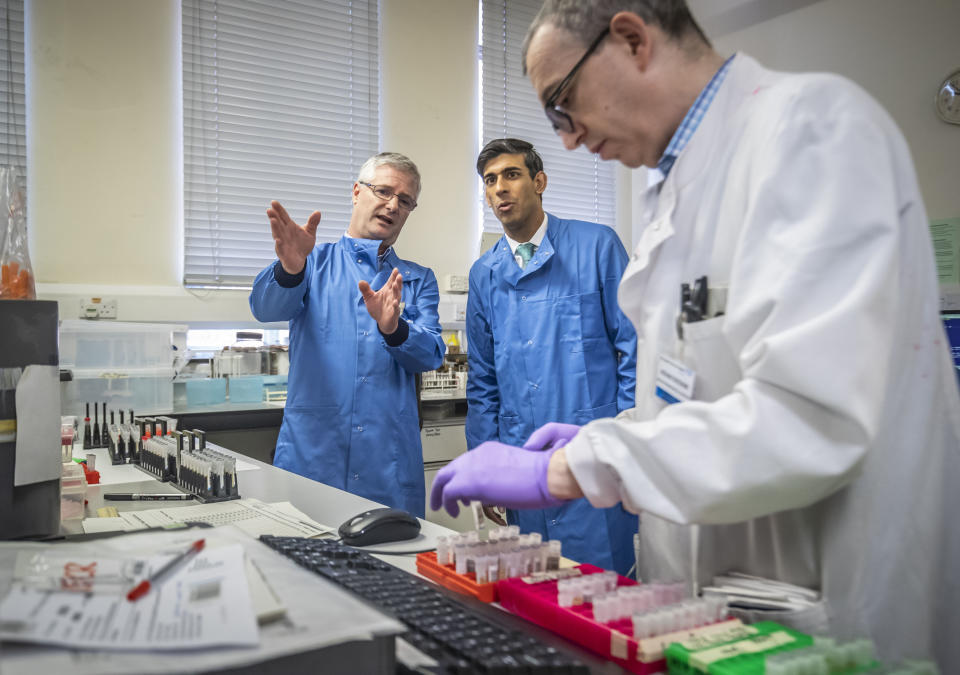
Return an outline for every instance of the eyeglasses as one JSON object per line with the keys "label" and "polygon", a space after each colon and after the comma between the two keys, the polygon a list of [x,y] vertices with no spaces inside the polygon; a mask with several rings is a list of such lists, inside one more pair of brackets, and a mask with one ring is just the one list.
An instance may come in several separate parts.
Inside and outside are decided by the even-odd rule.
{"label": "eyeglasses", "polygon": [[544,105],[545,114],[557,133],[572,133],[574,128],[573,120],[567,112],[556,103],[572,81],[574,77],[582,66],[609,33],[610,27],[606,27],[588,48],[584,54],[548,98]]}
{"label": "eyeglasses", "polygon": [[417,206],[417,202],[410,197],[396,192],[390,188],[385,186],[380,186],[361,181],[357,182],[370,188],[377,197],[387,202],[397,195],[399,206],[408,212],[414,210]]}

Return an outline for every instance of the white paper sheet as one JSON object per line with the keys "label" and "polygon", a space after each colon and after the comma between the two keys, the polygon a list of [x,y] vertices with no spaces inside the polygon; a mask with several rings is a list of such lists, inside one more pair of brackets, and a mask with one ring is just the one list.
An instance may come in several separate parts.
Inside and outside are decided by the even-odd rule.
{"label": "white paper sheet", "polygon": [[316,522],[287,502],[269,504],[252,498],[209,504],[121,512],[117,519],[110,519],[110,524],[97,523],[101,518],[89,518],[84,520],[84,530],[88,532],[116,530],[133,531],[149,528],[163,527],[186,522],[203,522],[213,526],[233,524],[253,538],[263,535],[315,537],[333,534],[334,529]]}
{"label": "white paper sheet", "polygon": [[[203,550],[135,602],[128,601],[125,592],[138,580],[135,576],[129,584],[117,584],[115,580],[137,569],[148,577],[171,559],[172,555],[149,557],[140,564],[132,558],[110,566],[112,581],[102,585],[95,584],[97,561],[85,561],[91,592],[42,590],[27,583],[16,583],[0,605],[0,639],[89,649],[136,650],[165,650],[228,645],[256,646],[260,639],[245,576],[243,549],[240,544]],[[75,581],[81,584],[86,580],[71,574]]]}
{"label": "white paper sheet", "polygon": [[20,486],[59,479],[61,471],[59,420],[60,401],[59,380],[59,370],[58,366],[29,365],[24,368],[16,388],[17,431],[16,442],[16,459],[14,469],[14,486]]}
{"label": "white paper sheet", "polygon": [[78,652],[72,649],[52,649],[44,646],[6,642],[0,645],[0,671],[5,675],[35,675],[39,673],[69,673],[73,675],[107,675],[191,673],[237,668],[334,644],[367,639],[374,635],[402,633],[405,627],[321,577],[302,568],[230,525],[213,529],[139,533],[82,543],[51,544],[0,542],[0,595],[10,588],[16,557],[25,550],[38,551],[69,547],[81,555],[123,556],[134,550],[155,551],[187,546],[202,532],[209,546],[241,544],[251,559],[255,561],[286,608],[286,618],[264,625],[260,631],[260,648],[217,647],[167,651],[159,658],[149,652],[105,650]]}

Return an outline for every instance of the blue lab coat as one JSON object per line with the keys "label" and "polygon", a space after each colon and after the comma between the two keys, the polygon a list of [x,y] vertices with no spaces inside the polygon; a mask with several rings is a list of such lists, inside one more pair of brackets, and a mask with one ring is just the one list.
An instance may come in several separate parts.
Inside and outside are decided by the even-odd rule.
{"label": "blue lab coat", "polygon": [[[629,258],[613,230],[600,224],[560,219],[548,214],[547,234],[524,270],[519,268],[504,237],[474,264],[470,271],[467,322],[469,365],[466,433],[468,449],[490,439],[519,446],[540,426],[548,422],[583,424],[634,407],[637,338],[633,326],[617,306],[617,286]],[[633,536],[637,530],[637,516],[626,512],[620,505],[605,509],[594,509],[584,498],[555,508],[508,512],[508,521],[518,524],[523,532],[539,532],[546,539],[561,539],[565,557],[626,573],[633,563]]]}
{"label": "blue lab coat", "polygon": [[[250,297],[250,307],[258,321],[290,321],[290,364],[287,401],[274,459],[274,465],[389,506],[406,510],[423,518],[425,511],[425,486],[414,374],[441,366],[445,349],[438,318],[438,286],[432,270],[399,258],[391,248],[386,254],[382,265],[377,264],[380,241],[342,237],[338,242],[317,245],[307,259],[303,282],[292,288],[284,288],[276,282],[273,263],[256,277]],[[405,305],[401,317],[409,327],[407,339],[397,347],[388,346],[365,306],[357,282],[367,280],[375,291],[383,286],[395,266],[403,276],[402,300]]]}

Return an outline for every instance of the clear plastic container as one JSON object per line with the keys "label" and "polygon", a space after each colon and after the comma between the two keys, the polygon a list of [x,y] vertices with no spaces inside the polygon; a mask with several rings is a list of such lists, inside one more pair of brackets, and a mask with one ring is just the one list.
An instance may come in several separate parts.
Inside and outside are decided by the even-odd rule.
{"label": "clear plastic container", "polygon": [[229,378],[229,399],[232,403],[255,402],[262,402],[264,397],[264,377],[260,376],[241,376]]}
{"label": "clear plastic container", "polygon": [[98,369],[108,372],[123,372],[129,369],[162,368],[172,368],[177,352],[173,350],[174,333],[186,333],[186,325],[171,324],[127,323],[110,321],[62,320],[60,326],[60,367],[66,369]]}
{"label": "clear plastic container", "polygon": [[25,181],[20,177],[17,167],[4,166],[0,168],[0,299],[36,299],[35,283],[28,248],[26,225],[26,212]]}
{"label": "clear plastic container", "polygon": [[63,415],[77,415],[81,420],[85,416],[84,405],[88,402],[107,402],[109,409],[133,409],[137,415],[170,413],[173,409],[173,367],[161,368],[129,368],[121,372],[102,371],[98,369],[72,369],[73,381],[61,382],[61,406]]}
{"label": "clear plastic container", "polygon": [[70,461],[62,465],[61,482],[61,498],[60,503],[61,523],[72,521],[82,520],[84,516],[87,484],[85,474],[82,467],[77,463]]}
{"label": "clear plastic container", "polygon": [[212,405],[226,402],[226,379],[218,378],[199,378],[185,381],[187,405],[192,406]]}

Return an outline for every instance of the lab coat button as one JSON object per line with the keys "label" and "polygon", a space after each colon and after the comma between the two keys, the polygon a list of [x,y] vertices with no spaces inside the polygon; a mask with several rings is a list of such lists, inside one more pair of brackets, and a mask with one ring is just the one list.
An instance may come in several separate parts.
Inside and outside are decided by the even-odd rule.
{"label": "lab coat button", "polygon": [[356,428],[356,429],[358,432],[362,432],[363,431],[363,427],[359,425]]}
{"label": "lab coat button", "polygon": [[353,480],[359,480],[359,474],[355,473],[353,475]]}
{"label": "lab coat button", "polygon": [[528,340],[527,344],[529,345],[533,345],[533,340]]}
{"label": "lab coat button", "polygon": [[360,379],[361,382],[364,383],[367,381],[367,377],[366,376],[362,376]]}
{"label": "lab coat button", "polygon": [[525,302],[527,299],[527,297],[522,295],[521,300]]}
{"label": "lab coat button", "polygon": [[362,259],[358,258],[357,261],[357,263],[362,264]]}
{"label": "lab coat button", "polygon": [[551,521],[551,525],[555,526],[558,525],[558,520],[556,519],[552,519]]}

